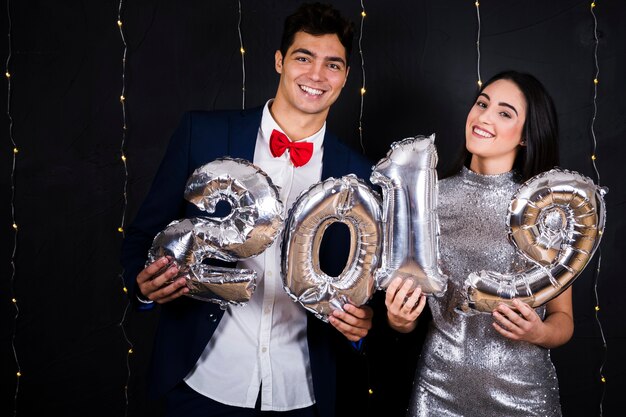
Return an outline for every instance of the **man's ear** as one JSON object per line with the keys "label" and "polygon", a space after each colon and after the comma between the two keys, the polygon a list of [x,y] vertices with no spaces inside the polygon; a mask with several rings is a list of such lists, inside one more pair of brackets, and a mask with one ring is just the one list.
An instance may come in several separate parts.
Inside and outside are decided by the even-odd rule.
{"label": "man's ear", "polygon": [[275,68],[276,72],[280,74],[282,73],[283,57],[281,52],[279,51],[281,50],[277,50],[275,53]]}

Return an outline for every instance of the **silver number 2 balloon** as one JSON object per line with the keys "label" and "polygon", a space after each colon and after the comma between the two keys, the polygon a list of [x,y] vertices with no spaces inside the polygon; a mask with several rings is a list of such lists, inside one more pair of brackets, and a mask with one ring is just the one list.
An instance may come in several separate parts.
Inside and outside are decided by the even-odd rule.
{"label": "silver number 2 balloon", "polygon": [[528,269],[517,273],[506,274],[493,271],[482,271],[471,273],[466,281],[466,306],[478,311],[491,312],[499,302],[507,302],[512,298],[520,298],[532,307],[539,307],[557,296],[570,286],[588,263],[600,243],[605,223],[605,206],[604,197],[608,189],[599,187],[588,178],[576,172],[560,169],[553,169],[533,177],[524,183],[513,196],[508,212],[507,221],[509,240],[518,251],[534,265]]}
{"label": "silver number 2 balloon", "polygon": [[218,201],[227,201],[231,207],[231,212],[225,217],[197,217],[173,221],[155,237],[148,255],[148,264],[162,256],[168,256],[179,265],[179,276],[187,276],[187,286],[191,291],[186,295],[192,298],[218,303],[224,308],[229,304],[242,304],[248,301],[256,286],[256,271],[211,266],[201,263],[208,258],[232,262],[259,254],[272,244],[283,228],[283,206],[277,189],[265,172],[246,160],[225,157],[217,159],[196,169],[187,182],[184,195],[186,199],[208,213],[214,212]]}

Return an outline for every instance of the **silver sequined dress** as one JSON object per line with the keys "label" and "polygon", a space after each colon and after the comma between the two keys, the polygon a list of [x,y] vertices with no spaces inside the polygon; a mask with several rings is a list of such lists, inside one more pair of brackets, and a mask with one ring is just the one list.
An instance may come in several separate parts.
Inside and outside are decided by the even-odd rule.
{"label": "silver sequined dress", "polygon": [[[532,416],[553,417],[561,416],[556,370],[551,362],[549,350],[526,342],[513,341],[503,337],[492,328],[493,319],[489,313],[463,313],[459,308],[464,299],[463,282],[470,272],[484,269],[502,272],[523,268],[506,236],[506,215],[512,196],[519,186],[514,173],[484,176],[464,168],[459,175],[439,181],[438,213],[440,225],[440,253],[443,271],[449,276],[447,292],[441,297],[428,297],[433,319],[418,365],[408,416],[454,417],[528,417]],[[545,306],[536,310],[542,318],[545,314]]]}

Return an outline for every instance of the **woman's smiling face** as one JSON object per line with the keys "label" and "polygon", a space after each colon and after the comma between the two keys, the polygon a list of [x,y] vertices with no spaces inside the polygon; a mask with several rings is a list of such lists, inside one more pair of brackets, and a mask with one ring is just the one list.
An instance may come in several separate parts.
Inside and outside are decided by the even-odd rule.
{"label": "woman's smiling face", "polygon": [[496,174],[511,171],[519,146],[524,146],[522,136],[526,115],[527,104],[524,95],[515,83],[506,79],[500,79],[487,86],[480,94],[468,115],[466,125],[466,148],[472,154],[471,169],[482,174]]}

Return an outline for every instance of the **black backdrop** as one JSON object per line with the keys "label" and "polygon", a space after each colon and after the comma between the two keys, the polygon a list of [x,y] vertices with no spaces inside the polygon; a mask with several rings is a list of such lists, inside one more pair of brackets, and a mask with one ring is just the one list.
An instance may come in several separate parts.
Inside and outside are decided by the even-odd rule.
{"label": "black backdrop", "polygon": [[[2,118],[2,181],[1,344],[1,415],[158,416],[159,405],[146,400],[144,378],[158,310],[146,313],[127,312],[118,259],[122,237],[117,228],[131,220],[148,187],[170,135],[184,110],[242,107],[242,66],[238,33],[238,1],[181,1],[147,0],[123,2],[122,20],[128,46],[125,84],[127,133],[124,147],[127,158],[128,177],[121,159],[123,114],[121,104],[123,43],[117,27],[118,1],[12,1],[3,17],[0,33],[8,33],[11,17],[10,100],[0,99],[2,115],[10,101],[11,130],[8,117]],[[598,1],[596,32],[588,0],[484,0],[481,4],[481,73],[484,80],[500,69],[512,68],[532,72],[546,84],[557,104],[562,134],[561,165],[597,179],[591,161],[595,133],[600,184],[607,186],[607,225],[600,252],[574,284],[575,335],[568,344],[551,352],[559,374],[564,416],[623,416],[618,403],[626,390],[623,265],[626,254],[619,236],[625,232],[623,176],[626,126],[625,101],[626,3]],[[474,1],[366,1],[362,41],[366,89],[360,118],[362,69],[357,36],[349,81],[329,117],[329,127],[375,161],[384,156],[391,142],[413,135],[436,133],[441,169],[446,167],[463,134],[464,120],[477,82],[477,19]],[[245,107],[260,105],[274,93],[277,81],[272,57],[279,40],[282,18],[298,4],[287,0],[241,0],[241,30],[245,47]],[[380,347],[370,370],[372,382],[370,415],[402,415],[420,339],[391,339]],[[361,2],[344,0],[333,2],[360,26]],[[593,33],[598,33],[597,59],[599,71],[596,120],[592,131],[596,41]],[[0,56],[9,57],[7,37],[2,37]],[[12,138],[19,150],[14,167]],[[17,235],[11,226],[14,218],[19,227]],[[357,129],[362,120],[362,141]],[[601,258],[599,275],[593,274]],[[6,79],[1,94],[8,93]]]}

